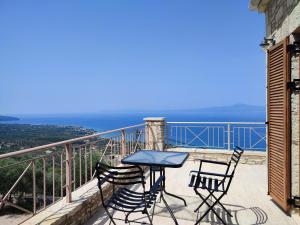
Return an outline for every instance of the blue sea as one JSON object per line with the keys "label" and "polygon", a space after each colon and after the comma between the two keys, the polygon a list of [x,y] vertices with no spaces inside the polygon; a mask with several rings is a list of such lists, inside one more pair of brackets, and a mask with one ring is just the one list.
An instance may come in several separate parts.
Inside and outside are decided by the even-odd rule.
{"label": "blue sea", "polygon": [[161,112],[143,113],[135,112],[133,113],[107,113],[71,114],[58,114],[40,115],[36,114],[30,115],[12,115],[19,118],[21,120],[8,122],[1,122],[4,123],[26,124],[39,125],[65,125],[78,126],[93,129],[99,132],[143,123],[143,119],[146,117],[165,117],[167,122],[265,122],[265,114],[261,112],[253,113],[222,113],[220,112],[212,113],[176,112]]}

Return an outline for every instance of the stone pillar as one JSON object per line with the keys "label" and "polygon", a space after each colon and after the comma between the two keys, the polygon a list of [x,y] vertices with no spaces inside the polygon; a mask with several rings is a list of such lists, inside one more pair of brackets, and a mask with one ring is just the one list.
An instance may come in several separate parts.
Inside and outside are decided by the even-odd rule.
{"label": "stone pillar", "polygon": [[146,135],[146,149],[153,150],[164,150],[165,127],[165,118],[161,117],[150,117],[148,118],[144,118],[144,120],[146,123],[146,131],[145,129]]}

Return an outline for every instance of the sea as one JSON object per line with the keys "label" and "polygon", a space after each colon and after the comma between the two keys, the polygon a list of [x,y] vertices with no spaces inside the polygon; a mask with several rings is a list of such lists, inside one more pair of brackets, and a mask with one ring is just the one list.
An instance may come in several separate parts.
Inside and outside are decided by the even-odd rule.
{"label": "sea", "polygon": [[26,124],[39,125],[50,125],[77,126],[92,129],[99,132],[134,125],[144,123],[143,119],[147,117],[164,117],[167,122],[265,122],[265,114],[261,112],[241,113],[222,113],[220,112],[214,113],[174,112],[152,112],[148,113],[142,112],[125,112],[115,113],[97,113],[75,114],[31,114],[12,115],[20,119],[16,121],[3,121],[0,123]]}

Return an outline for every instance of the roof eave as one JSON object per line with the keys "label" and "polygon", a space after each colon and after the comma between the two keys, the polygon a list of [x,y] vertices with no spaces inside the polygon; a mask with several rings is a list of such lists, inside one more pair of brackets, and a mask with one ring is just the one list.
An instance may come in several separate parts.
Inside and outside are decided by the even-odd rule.
{"label": "roof eave", "polygon": [[250,9],[255,11],[262,12],[262,13],[266,11],[267,6],[271,0],[250,0]]}

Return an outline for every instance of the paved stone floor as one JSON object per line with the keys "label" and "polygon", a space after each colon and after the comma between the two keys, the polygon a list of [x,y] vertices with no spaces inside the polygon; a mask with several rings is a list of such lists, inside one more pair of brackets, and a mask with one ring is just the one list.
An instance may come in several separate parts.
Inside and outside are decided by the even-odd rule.
{"label": "paved stone floor", "polygon": [[[234,179],[228,194],[222,201],[234,216],[229,218],[220,208],[216,208],[217,212],[225,219],[228,224],[235,225],[256,225],[260,224],[279,225],[297,225],[296,221],[282,212],[271,200],[267,193],[267,169],[265,165],[252,165],[240,164],[237,169]],[[194,193],[193,189],[188,187],[190,177],[188,171],[197,169],[199,161],[187,161],[182,168],[166,170],[166,176],[167,182],[166,187],[169,192],[182,196],[186,199],[188,206],[184,207],[181,201],[172,197],[166,197],[167,201],[174,212],[179,224],[194,224],[196,220],[206,209],[204,206],[197,215],[194,210],[201,201]],[[158,202],[154,212],[154,217],[153,224],[157,224],[166,225],[174,223],[163,204]],[[103,225],[109,224],[109,220],[102,208],[85,224],[87,225]],[[199,224],[221,224],[219,220],[211,213]],[[136,213],[131,215],[131,219],[138,219],[138,221],[148,223],[147,218],[143,214]],[[120,213],[115,213],[116,217],[124,218],[124,214]],[[217,170],[216,167],[209,167],[208,170]],[[117,224],[125,224],[121,221],[117,221]]]}

